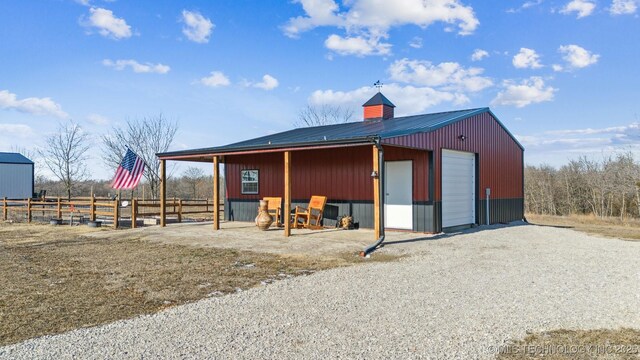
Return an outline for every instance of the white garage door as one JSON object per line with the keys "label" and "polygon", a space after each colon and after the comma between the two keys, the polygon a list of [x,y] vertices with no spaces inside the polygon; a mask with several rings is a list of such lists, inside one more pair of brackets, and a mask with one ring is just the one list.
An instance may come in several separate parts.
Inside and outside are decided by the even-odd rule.
{"label": "white garage door", "polygon": [[442,227],[448,227],[471,224],[475,223],[475,154],[466,152],[447,150],[442,150]]}

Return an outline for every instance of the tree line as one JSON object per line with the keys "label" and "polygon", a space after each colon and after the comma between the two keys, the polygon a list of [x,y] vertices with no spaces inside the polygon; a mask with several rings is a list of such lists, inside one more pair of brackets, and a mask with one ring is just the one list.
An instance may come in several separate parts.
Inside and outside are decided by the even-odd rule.
{"label": "tree line", "polygon": [[[171,176],[167,178],[167,198],[194,199],[204,199],[213,197],[213,179],[211,174],[207,175],[202,169],[194,167],[188,167],[180,176]],[[117,190],[112,189],[110,185],[111,180],[98,180],[84,179],[86,180],[76,181],[71,191],[71,197],[88,196],[93,193],[96,197],[113,197],[117,194]],[[41,175],[37,175],[35,182],[36,191],[45,190],[48,197],[67,197],[68,193],[65,183],[57,179],[51,179]],[[123,199],[135,197],[139,198],[152,199],[154,198],[149,182],[143,180],[134,190],[122,190],[119,196]],[[224,198],[224,186],[221,186],[221,198]],[[220,181],[224,184],[224,178]]]}
{"label": "tree line", "polygon": [[524,172],[525,186],[525,210],[529,213],[555,215],[592,214],[599,217],[640,218],[640,164],[630,151],[609,156],[605,156],[600,160],[595,160],[582,156],[557,169],[547,165],[533,166],[527,165]]}

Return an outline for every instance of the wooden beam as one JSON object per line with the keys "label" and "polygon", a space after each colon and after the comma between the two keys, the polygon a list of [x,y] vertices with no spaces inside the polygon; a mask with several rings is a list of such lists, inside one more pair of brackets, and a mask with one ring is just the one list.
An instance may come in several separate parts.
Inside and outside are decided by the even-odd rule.
{"label": "wooden beam", "polygon": [[284,154],[284,208],[282,211],[282,215],[284,223],[284,236],[288,238],[291,234],[291,169],[291,151],[285,151]]}
{"label": "wooden beam", "polygon": [[213,204],[214,202],[213,211],[213,224],[214,230],[219,230],[220,226],[219,221],[220,221],[219,212],[220,189],[219,178],[219,157],[214,155],[213,160]]}
{"label": "wooden beam", "polygon": [[166,160],[160,160],[160,223],[161,227],[166,227]]}
{"label": "wooden beam", "polygon": [[119,224],[119,208],[120,198],[119,196],[114,200],[113,205],[113,219],[114,217],[113,223],[114,229],[116,229],[117,231]]}
{"label": "wooden beam", "polygon": [[132,198],[131,207],[131,228],[136,228],[137,226],[138,203],[138,202],[137,198]]}
{"label": "wooden beam", "polygon": [[[380,237],[380,233],[381,225],[379,220],[380,216],[380,201],[379,184],[380,180],[379,176],[373,178],[373,187],[374,209],[374,233],[376,241]],[[377,147],[373,145],[373,171],[377,172],[378,175],[380,175],[379,162],[379,151]]]}

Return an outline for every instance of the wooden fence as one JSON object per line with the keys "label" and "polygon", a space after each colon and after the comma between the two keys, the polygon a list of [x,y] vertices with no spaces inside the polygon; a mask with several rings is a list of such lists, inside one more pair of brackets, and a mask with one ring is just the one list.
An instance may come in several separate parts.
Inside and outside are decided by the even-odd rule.
{"label": "wooden fence", "polygon": [[[4,221],[8,220],[10,214],[24,214],[27,222],[31,223],[34,215],[41,215],[48,218],[61,220],[66,217],[71,222],[75,216],[79,222],[85,219],[92,221],[105,221],[112,222],[114,229],[119,226],[126,217],[130,220],[132,228],[136,228],[140,218],[160,216],[160,200],[141,200],[136,198],[123,200],[91,197],[80,197],[69,200],[58,197],[59,198],[28,199],[12,199],[2,198],[2,216]],[[178,222],[182,222],[184,215],[205,214],[213,215],[214,205],[211,199],[179,199],[175,198],[166,200],[165,208],[167,215],[176,215]],[[217,209],[218,217],[224,212],[224,204],[220,203]]]}

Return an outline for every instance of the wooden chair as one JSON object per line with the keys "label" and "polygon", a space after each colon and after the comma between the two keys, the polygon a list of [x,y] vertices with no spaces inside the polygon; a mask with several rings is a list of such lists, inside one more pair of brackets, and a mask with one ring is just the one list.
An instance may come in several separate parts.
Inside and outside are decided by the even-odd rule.
{"label": "wooden chair", "polygon": [[[303,228],[314,229],[320,229],[322,228],[321,224],[324,208],[326,204],[327,198],[326,196],[312,196],[307,208],[296,206],[295,210],[294,219],[294,223],[293,225],[297,228],[300,224]],[[299,225],[298,219],[303,220]]]}
{"label": "wooden chair", "polygon": [[282,208],[281,210],[282,198],[280,197],[264,197],[263,200],[268,202],[268,206],[267,210],[269,214],[273,216],[275,221],[276,226],[280,227],[283,223],[282,218]]}

